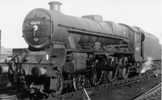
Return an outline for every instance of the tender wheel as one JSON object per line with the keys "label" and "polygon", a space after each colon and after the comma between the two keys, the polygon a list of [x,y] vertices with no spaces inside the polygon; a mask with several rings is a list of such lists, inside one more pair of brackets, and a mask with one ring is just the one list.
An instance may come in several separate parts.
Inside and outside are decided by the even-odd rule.
{"label": "tender wheel", "polygon": [[127,79],[129,74],[129,69],[124,67],[124,68],[121,69],[121,76],[123,79]]}
{"label": "tender wheel", "polygon": [[97,86],[97,85],[101,84],[104,73],[103,71],[94,71],[91,73],[91,77],[90,80],[91,78],[91,83],[93,86]]}
{"label": "tender wheel", "polygon": [[63,78],[62,73],[56,70],[53,72],[53,75],[51,79],[50,85],[51,87],[50,88],[52,91],[52,96],[56,96],[62,93],[63,87]]}

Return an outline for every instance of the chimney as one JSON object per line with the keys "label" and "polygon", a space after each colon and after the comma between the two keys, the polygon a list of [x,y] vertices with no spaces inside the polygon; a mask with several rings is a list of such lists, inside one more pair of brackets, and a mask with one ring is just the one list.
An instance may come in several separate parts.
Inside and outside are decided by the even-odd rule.
{"label": "chimney", "polygon": [[49,8],[52,12],[54,10],[60,12],[61,11],[61,7],[59,7],[63,4],[58,1],[52,1],[47,4],[49,4]]}

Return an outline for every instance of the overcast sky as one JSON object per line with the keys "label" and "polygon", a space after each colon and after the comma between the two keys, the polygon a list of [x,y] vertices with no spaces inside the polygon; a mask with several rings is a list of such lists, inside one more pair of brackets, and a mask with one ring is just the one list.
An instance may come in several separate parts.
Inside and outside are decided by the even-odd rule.
{"label": "overcast sky", "polygon": [[[162,0],[61,0],[59,1],[63,3],[62,8],[62,12],[68,15],[71,15],[79,17],[84,15],[91,14],[98,14],[103,16],[104,20],[114,21],[115,22],[120,23],[124,23],[133,26],[138,26],[151,33],[155,35],[160,39],[162,44]],[[48,2],[52,0],[0,0],[0,14],[1,12],[0,19],[0,28],[2,31],[2,45],[5,47],[12,48],[16,48],[27,47],[27,45],[22,37],[22,25],[24,18],[29,11],[35,8],[44,8],[48,9]]]}

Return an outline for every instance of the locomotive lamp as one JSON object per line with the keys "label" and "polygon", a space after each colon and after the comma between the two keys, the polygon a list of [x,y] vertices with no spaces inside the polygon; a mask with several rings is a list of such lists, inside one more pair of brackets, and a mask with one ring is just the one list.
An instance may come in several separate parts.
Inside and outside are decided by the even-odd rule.
{"label": "locomotive lamp", "polygon": [[49,55],[48,54],[45,55],[46,57],[47,62],[49,59]]}

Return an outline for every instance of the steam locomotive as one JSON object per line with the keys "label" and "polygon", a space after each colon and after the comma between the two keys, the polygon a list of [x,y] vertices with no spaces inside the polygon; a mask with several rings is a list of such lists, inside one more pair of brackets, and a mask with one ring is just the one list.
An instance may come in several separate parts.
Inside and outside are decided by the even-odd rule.
{"label": "steam locomotive", "polygon": [[[70,88],[76,90],[81,89],[85,87],[94,86],[100,85],[106,81],[111,82],[117,79],[127,79],[130,74],[135,72],[140,74],[140,70],[143,63],[149,59],[153,61],[161,61],[161,46],[157,38],[151,34],[146,32],[138,27],[134,27],[124,24],[120,23],[116,23],[108,21],[103,21],[102,17],[98,15],[86,15],[81,18],[65,15],[59,11],[61,3],[57,2],[50,2],[50,10],[39,8],[35,9],[28,13],[24,20],[23,25],[23,36],[25,40],[28,45],[28,49],[19,50],[17,49],[14,50],[14,66],[19,66],[20,72],[23,73],[16,76],[24,76],[19,79],[24,82],[21,82],[27,86],[22,87],[37,89],[36,88],[41,85],[43,89],[43,93],[56,95],[62,93],[65,89]],[[22,52],[18,54],[18,51]]]}

